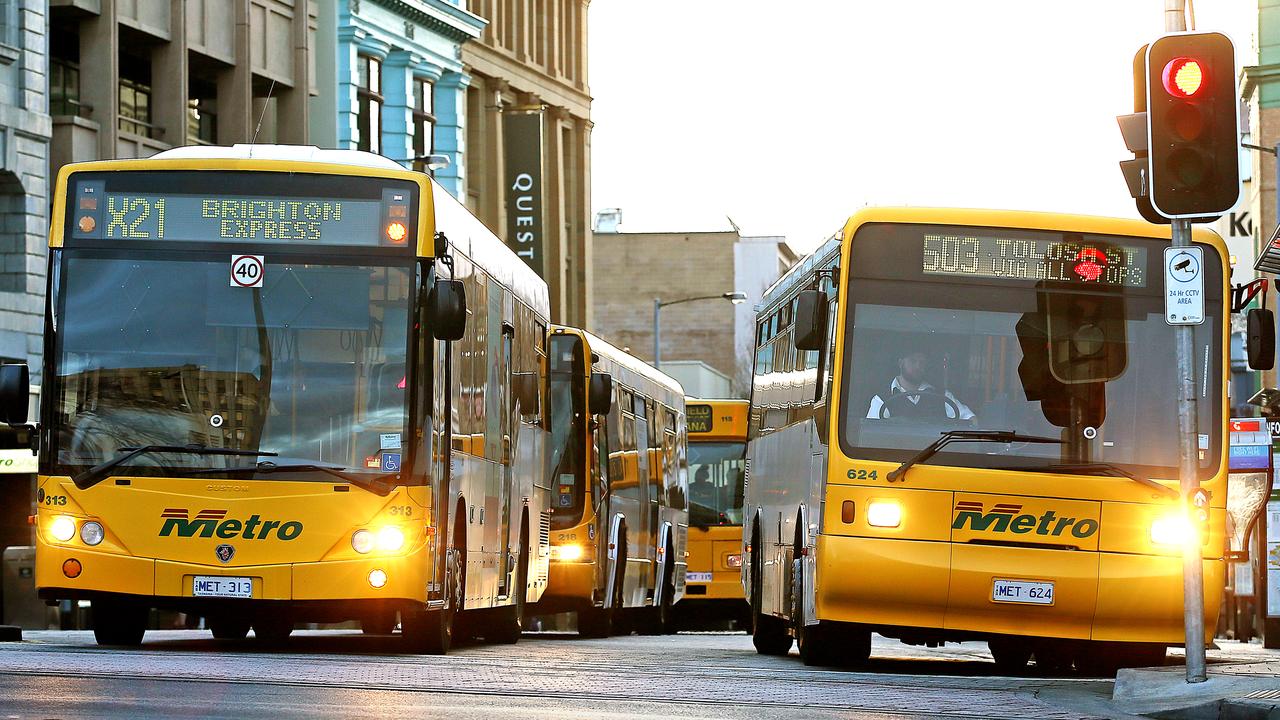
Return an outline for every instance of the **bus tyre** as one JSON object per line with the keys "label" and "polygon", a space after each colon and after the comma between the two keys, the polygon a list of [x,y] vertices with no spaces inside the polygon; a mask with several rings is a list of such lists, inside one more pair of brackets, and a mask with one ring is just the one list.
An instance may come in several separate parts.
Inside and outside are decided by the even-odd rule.
{"label": "bus tyre", "polygon": [[649,622],[642,624],[639,634],[646,635],[662,635],[675,633],[675,621],[672,606],[672,598],[674,594],[672,572],[669,563],[664,572],[661,601],[650,611]]}
{"label": "bus tyre", "polygon": [[611,609],[599,607],[588,608],[577,612],[577,625],[579,635],[585,638],[608,638],[612,633],[612,621],[613,613]]}
{"label": "bus tyre", "polygon": [[367,635],[387,635],[392,634],[397,622],[396,610],[388,608],[380,608],[366,613],[361,619],[361,631]]}
{"label": "bus tyre", "polygon": [[465,581],[460,577],[461,565],[457,552],[450,552],[446,561],[446,596],[449,600],[444,608],[434,611],[421,606],[409,611],[402,616],[402,630],[403,638],[411,652],[432,655],[444,655],[448,653],[452,644],[456,616],[465,599]]}
{"label": "bus tyre", "polygon": [[1025,672],[1033,651],[1031,644],[1023,639],[1004,637],[1002,638],[994,638],[988,641],[989,650],[998,669],[1002,674],[1017,675]]}
{"label": "bus tyre", "polygon": [[228,618],[209,618],[206,623],[214,638],[220,640],[242,640],[246,638],[251,628],[251,623],[247,620]]}
{"label": "bus tyre", "polygon": [[505,644],[513,644],[519,641],[524,628],[524,618],[527,587],[527,554],[522,550],[519,557],[516,575],[516,579],[513,589],[514,603],[510,606],[499,610],[489,632],[491,636],[486,638],[490,641]]}
{"label": "bus tyre", "polygon": [[146,628],[149,612],[148,608],[97,601],[92,604],[93,625],[95,640],[99,645],[136,646],[141,644]]}
{"label": "bus tyre", "polygon": [[254,621],[252,626],[257,641],[270,645],[282,644],[287,641],[294,628],[293,618],[281,616],[267,616]]}
{"label": "bus tyre", "polygon": [[1136,667],[1158,667],[1164,664],[1166,653],[1166,646],[1147,643],[1113,642],[1091,642],[1086,644],[1076,661],[1077,668],[1083,675],[1106,677],[1114,677],[1121,668]]}

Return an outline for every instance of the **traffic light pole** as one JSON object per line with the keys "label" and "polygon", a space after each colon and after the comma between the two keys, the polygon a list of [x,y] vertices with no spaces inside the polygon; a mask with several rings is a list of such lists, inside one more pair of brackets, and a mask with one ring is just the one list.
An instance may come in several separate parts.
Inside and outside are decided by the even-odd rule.
{"label": "traffic light pole", "polygon": [[[1201,525],[1196,515],[1199,509],[1193,506],[1192,497],[1198,488],[1198,453],[1197,402],[1195,392],[1193,327],[1189,325],[1174,326],[1178,376],[1178,407],[1180,444],[1180,487],[1191,536],[1183,547],[1184,617],[1186,665],[1186,682],[1191,683],[1205,682],[1207,678],[1206,672],[1202,548],[1200,540]],[[1165,16],[1166,32],[1181,32],[1186,30],[1184,0],[1165,0]],[[1172,247],[1190,247],[1192,243],[1190,220],[1172,219]]]}
{"label": "traffic light pole", "polygon": [[[1186,682],[1191,683],[1203,682],[1207,679],[1206,670],[1203,581],[1203,567],[1201,553],[1201,524],[1191,498],[1198,488],[1199,449],[1197,421],[1198,415],[1195,388],[1193,325],[1176,325],[1174,329],[1178,376],[1177,388],[1180,446],[1180,485],[1188,520],[1189,536],[1183,547],[1184,615],[1186,663]],[[1172,247],[1191,247],[1191,222],[1185,219],[1173,219],[1172,224]]]}

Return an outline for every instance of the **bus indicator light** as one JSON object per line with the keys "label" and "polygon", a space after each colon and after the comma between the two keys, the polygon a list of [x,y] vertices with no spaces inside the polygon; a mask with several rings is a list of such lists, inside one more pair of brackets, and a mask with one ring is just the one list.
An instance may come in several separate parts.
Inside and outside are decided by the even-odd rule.
{"label": "bus indicator light", "polygon": [[82,573],[82,565],[80,561],[73,558],[65,560],[62,566],[62,570],[65,576],[71,579],[77,578]]}
{"label": "bus indicator light", "polygon": [[391,222],[386,229],[386,235],[391,242],[397,244],[401,244],[405,242],[407,235],[407,230],[404,224],[399,222]]}

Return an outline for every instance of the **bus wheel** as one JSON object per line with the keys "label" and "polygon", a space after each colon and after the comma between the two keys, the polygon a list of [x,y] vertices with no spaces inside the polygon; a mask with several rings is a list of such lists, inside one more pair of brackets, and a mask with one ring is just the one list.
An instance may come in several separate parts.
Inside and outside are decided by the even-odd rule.
{"label": "bus wheel", "polygon": [[137,646],[141,644],[146,628],[149,612],[148,608],[100,601],[95,601],[92,605],[93,628],[96,642],[101,645]]}
{"label": "bus wheel", "polygon": [[577,625],[579,635],[585,638],[608,638],[612,633],[612,621],[613,613],[611,609],[600,607],[591,607],[577,612]]}
{"label": "bus wheel", "polygon": [[1093,676],[1114,677],[1120,668],[1133,667],[1158,667],[1164,664],[1166,653],[1166,646],[1147,643],[1113,642],[1090,642],[1083,649],[1076,661],[1077,667],[1082,674]]}
{"label": "bus wheel", "polygon": [[1035,643],[1033,651],[1036,667],[1041,673],[1054,675],[1070,673],[1075,662],[1076,650],[1075,644],[1069,641],[1044,639]]}
{"label": "bus wheel", "polygon": [[273,645],[284,643],[290,636],[294,628],[292,617],[272,615],[255,620],[252,625],[255,636],[260,642]]}
{"label": "bus wheel", "polygon": [[389,608],[380,608],[367,613],[360,619],[362,633],[369,635],[391,635],[397,623],[396,610]]}
{"label": "bus wheel", "polygon": [[490,627],[489,632],[491,636],[486,638],[494,642],[505,644],[512,644],[518,642],[524,629],[524,617],[526,600],[527,580],[527,553],[522,549],[517,566],[517,576],[513,590],[514,594],[514,602],[511,606],[501,609]]}
{"label": "bus wheel", "polygon": [[761,588],[763,575],[759,558],[759,543],[758,536],[753,540],[751,597],[750,610],[752,621],[750,626],[753,644],[759,654],[774,656],[784,656],[789,653],[793,640],[789,633],[786,622],[779,618],[764,614],[762,610]]}
{"label": "bus wheel", "polygon": [[214,638],[220,640],[242,640],[247,636],[252,624],[247,620],[223,617],[223,618],[207,618],[207,625]]}
{"label": "bus wheel", "polygon": [[418,607],[403,614],[401,619],[402,635],[411,652],[433,655],[446,655],[451,648],[457,611],[462,605],[465,595],[464,581],[459,577],[460,565],[457,552],[451,552],[447,561],[446,580],[446,596],[451,600],[441,610],[429,610],[424,607]]}
{"label": "bus wheel", "polygon": [[1020,674],[1025,672],[1033,651],[1031,644],[1023,639],[1007,638],[994,638],[988,641],[989,650],[999,671],[1003,674]]}

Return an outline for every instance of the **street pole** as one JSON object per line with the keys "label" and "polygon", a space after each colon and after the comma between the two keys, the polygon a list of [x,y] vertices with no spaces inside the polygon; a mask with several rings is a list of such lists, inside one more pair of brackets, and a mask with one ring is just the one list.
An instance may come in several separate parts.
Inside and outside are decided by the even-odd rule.
{"label": "street pole", "polygon": [[[1180,486],[1190,533],[1183,548],[1184,614],[1186,661],[1186,679],[1189,684],[1207,680],[1206,672],[1202,549],[1198,508],[1193,506],[1192,497],[1198,488],[1198,452],[1197,401],[1195,392],[1193,326],[1177,324],[1174,328],[1178,376],[1177,390],[1180,444]],[[1176,247],[1191,247],[1191,223],[1184,219],[1174,219],[1172,223],[1172,246]]]}
{"label": "street pole", "polygon": [[[1174,328],[1178,375],[1178,406],[1180,442],[1180,487],[1190,531],[1189,537],[1183,548],[1184,612],[1186,662],[1186,682],[1195,683],[1206,681],[1203,567],[1198,509],[1192,506],[1192,496],[1198,489],[1198,451],[1197,402],[1195,392],[1193,326],[1177,324]],[[1166,0],[1164,13],[1166,32],[1181,32],[1186,30],[1185,15],[1185,0]],[[1173,219],[1172,224],[1172,247],[1191,247],[1191,222],[1185,219]]]}
{"label": "street pole", "polygon": [[661,330],[660,315],[662,305],[659,298],[654,297],[653,315],[654,319],[653,324],[654,343],[653,362],[655,369],[660,369],[661,358],[660,357],[660,334]]}

